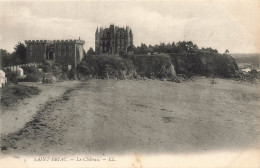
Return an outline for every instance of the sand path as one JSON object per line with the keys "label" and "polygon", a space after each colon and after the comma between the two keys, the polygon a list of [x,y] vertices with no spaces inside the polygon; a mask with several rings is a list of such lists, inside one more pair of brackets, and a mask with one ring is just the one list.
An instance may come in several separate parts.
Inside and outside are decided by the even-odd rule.
{"label": "sand path", "polygon": [[68,89],[75,86],[75,85],[80,82],[74,81],[66,81],[62,82],[58,82],[54,84],[47,84],[49,85],[38,83],[20,83],[23,85],[33,86],[37,86],[41,91],[40,95],[35,95],[30,98],[25,99],[21,101],[16,105],[12,107],[4,108],[0,109],[1,111],[0,116],[1,114],[0,121],[0,130],[1,136],[11,133],[15,132],[23,128],[27,122],[31,121],[33,117],[36,113],[46,102],[59,97],[60,96]]}

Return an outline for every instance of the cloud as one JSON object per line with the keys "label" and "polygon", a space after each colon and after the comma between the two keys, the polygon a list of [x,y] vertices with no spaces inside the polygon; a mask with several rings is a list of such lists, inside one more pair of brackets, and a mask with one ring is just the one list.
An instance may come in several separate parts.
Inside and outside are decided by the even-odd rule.
{"label": "cloud", "polygon": [[[257,39],[251,31],[256,29],[250,29],[250,31],[218,3],[213,2],[204,2],[200,1],[192,2],[186,1],[180,2],[105,2],[96,1],[98,2],[8,2],[1,2],[0,13],[1,28],[0,29],[0,47],[11,51],[13,47],[18,41],[44,39],[74,39],[80,37],[86,41],[85,47],[86,51],[90,47],[94,47],[94,34],[97,26],[109,27],[110,22],[120,26],[124,26],[128,25],[132,28],[134,35],[134,45],[140,45],[140,43],[155,44],[162,42],[166,43],[175,41],[192,40],[201,47],[211,47],[216,48],[222,52],[227,48],[232,52],[255,52],[260,50],[256,48]],[[245,14],[242,19],[246,19]]]}

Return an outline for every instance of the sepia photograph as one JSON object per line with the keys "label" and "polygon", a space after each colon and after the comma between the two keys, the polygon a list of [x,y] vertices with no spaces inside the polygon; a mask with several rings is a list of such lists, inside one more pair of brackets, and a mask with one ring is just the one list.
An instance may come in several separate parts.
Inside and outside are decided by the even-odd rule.
{"label": "sepia photograph", "polygon": [[225,1],[209,0],[136,1],[54,1],[0,1],[0,164],[0,168],[151,168],[260,168],[260,163],[260,0],[229,0]]}

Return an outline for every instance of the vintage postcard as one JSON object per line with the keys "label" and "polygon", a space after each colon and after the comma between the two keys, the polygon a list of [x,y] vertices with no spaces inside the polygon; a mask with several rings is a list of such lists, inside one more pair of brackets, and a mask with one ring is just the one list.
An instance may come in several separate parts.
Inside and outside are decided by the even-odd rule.
{"label": "vintage postcard", "polygon": [[104,1],[0,1],[0,168],[158,168],[260,168],[260,162],[260,12],[260,0],[229,0],[225,1],[209,0],[136,1]]}

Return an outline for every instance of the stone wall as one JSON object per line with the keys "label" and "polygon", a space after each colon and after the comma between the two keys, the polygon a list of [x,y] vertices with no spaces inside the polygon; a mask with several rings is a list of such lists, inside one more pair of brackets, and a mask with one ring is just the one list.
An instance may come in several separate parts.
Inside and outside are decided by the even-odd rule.
{"label": "stone wall", "polygon": [[46,40],[42,41],[44,40],[38,40],[36,41],[25,41],[26,45],[27,43],[26,51],[27,61],[28,59],[30,63],[33,62],[42,62],[45,58],[46,60],[46,45],[51,42]]}
{"label": "stone wall", "polygon": [[52,40],[54,41],[48,40],[29,40],[24,42],[27,44],[27,49],[26,53],[27,57],[27,60],[29,63],[34,62],[42,62],[46,60],[52,60],[56,63],[58,63],[64,66],[71,65],[73,66],[71,67],[75,67],[79,64],[83,57],[83,46],[85,42],[81,40]]}

